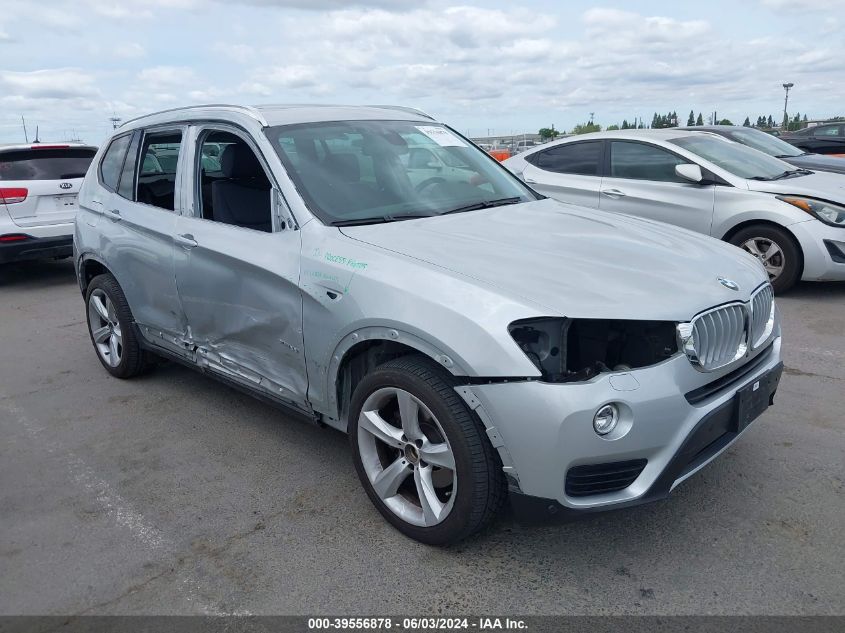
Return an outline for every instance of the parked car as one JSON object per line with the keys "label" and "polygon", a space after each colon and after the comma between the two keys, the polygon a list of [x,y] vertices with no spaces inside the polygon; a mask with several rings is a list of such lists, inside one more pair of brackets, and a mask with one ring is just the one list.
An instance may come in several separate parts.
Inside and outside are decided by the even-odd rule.
{"label": "parked car", "polygon": [[77,195],[83,178],[96,152],[96,147],[75,143],[56,144],[39,143],[31,144],[0,145],[0,264],[23,260],[70,257],[72,251],[73,223],[77,208]]}
{"label": "parked car", "polygon": [[798,131],[781,133],[780,138],[789,143],[805,151],[821,154],[834,154],[845,155],[845,121],[813,126]]}
{"label": "parked car", "polygon": [[505,160],[505,165],[540,193],[579,205],[662,221],[722,239],[748,251],[764,263],[776,292],[788,290],[798,280],[845,280],[845,178],[838,174],[811,171],[795,167],[756,150],[709,133],[671,129],[603,132],[572,137]]}
{"label": "parked car", "polygon": [[772,135],[757,129],[740,126],[702,126],[679,128],[685,130],[711,132],[742,144],[780,159],[794,166],[812,170],[817,170],[845,174],[845,157],[831,156],[806,152]]}
{"label": "parked car", "polygon": [[[98,359],[111,375],[126,379],[147,370],[154,356],[171,358],[314,421],[349,434],[353,464],[370,500],[387,520],[408,536],[433,545],[455,542],[486,525],[509,498],[519,514],[571,515],[633,505],[661,498],[721,453],[772,403],[781,371],[779,318],[765,271],[757,260],[723,242],[655,222],[566,205],[540,197],[459,133],[418,111],[406,108],[323,106],[206,106],[167,111],[125,123],[101,149],[82,188],[74,254],[91,338]],[[463,168],[429,187],[413,186],[410,148],[449,153]],[[145,172],[146,157],[163,146],[178,149],[175,171]],[[220,175],[203,171],[204,145],[222,146]]]}

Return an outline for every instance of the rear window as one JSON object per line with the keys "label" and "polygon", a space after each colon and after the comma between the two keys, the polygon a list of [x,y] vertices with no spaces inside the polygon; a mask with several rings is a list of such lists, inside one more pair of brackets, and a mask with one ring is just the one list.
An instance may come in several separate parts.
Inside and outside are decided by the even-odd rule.
{"label": "rear window", "polygon": [[525,159],[541,169],[551,172],[592,176],[598,176],[601,156],[601,141],[588,141],[587,142],[567,143],[556,146],[546,150],[535,153]]}
{"label": "rear window", "polygon": [[63,180],[83,177],[96,153],[95,149],[75,148],[68,149],[27,149],[0,153],[0,181],[37,180]]}

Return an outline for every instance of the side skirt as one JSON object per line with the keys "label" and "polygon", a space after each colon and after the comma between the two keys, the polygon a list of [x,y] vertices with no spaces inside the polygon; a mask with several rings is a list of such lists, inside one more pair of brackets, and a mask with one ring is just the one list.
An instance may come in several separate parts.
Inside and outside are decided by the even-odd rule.
{"label": "side skirt", "polygon": [[182,356],[167,349],[151,343],[139,334],[138,340],[142,348],[157,356],[170,360],[214,379],[232,388],[272,406],[300,421],[319,426],[323,424],[317,414],[285,399],[276,397],[263,390],[257,389],[251,385],[245,384],[233,379],[229,376],[215,371],[209,367],[202,367]]}

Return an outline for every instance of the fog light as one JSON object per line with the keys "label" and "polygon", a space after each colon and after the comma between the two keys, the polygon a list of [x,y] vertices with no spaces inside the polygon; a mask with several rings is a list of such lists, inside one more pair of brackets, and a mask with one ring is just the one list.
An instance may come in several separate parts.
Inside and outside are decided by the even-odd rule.
{"label": "fog light", "polygon": [[615,429],[619,420],[619,413],[617,407],[613,404],[606,404],[599,409],[595,414],[593,424],[595,432],[600,435],[607,435]]}

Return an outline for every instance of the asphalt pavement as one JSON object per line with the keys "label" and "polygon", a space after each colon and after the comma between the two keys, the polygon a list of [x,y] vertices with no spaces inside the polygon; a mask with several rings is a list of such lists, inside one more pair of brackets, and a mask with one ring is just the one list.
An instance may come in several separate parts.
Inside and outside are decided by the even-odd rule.
{"label": "asphalt pavement", "polygon": [[355,475],[345,435],[289,418],[275,409],[186,368],[170,364],[136,380],[111,379],[98,362],[85,329],[83,304],[69,261],[0,266],[0,614],[468,614],[844,614],[845,605],[845,284],[803,284],[778,301],[784,320],[784,374],[775,404],[722,457],[676,489],[667,501],[560,525],[524,528],[507,515],[474,539],[444,550],[412,542],[390,527],[370,504]]}

